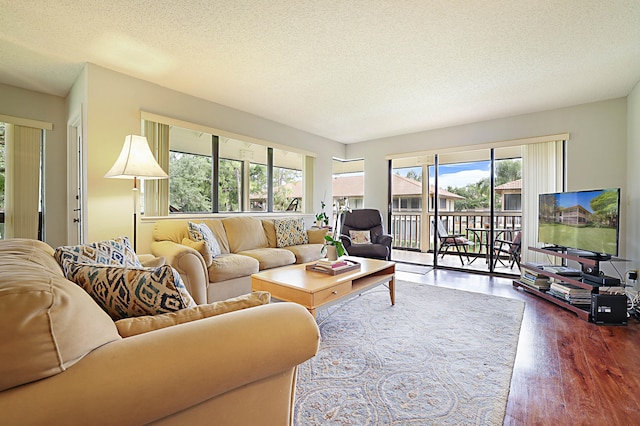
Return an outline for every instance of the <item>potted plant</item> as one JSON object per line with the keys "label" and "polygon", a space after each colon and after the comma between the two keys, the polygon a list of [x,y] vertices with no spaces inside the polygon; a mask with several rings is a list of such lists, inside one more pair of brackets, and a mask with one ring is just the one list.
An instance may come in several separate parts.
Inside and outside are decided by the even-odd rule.
{"label": "potted plant", "polygon": [[329,222],[329,218],[325,212],[325,210],[324,210],[326,206],[324,201],[321,201],[321,206],[322,210],[319,214],[318,212],[315,216],[316,218],[316,226],[320,228],[324,226],[327,226]]}
{"label": "potted plant", "polygon": [[322,254],[327,256],[328,260],[336,260],[338,258],[347,254],[343,244],[340,238],[342,223],[341,225],[342,215],[346,212],[351,212],[351,208],[347,204],[337,209],[336,224],[333,231],[333,235],[328,234],[324,236],[325,242],[322,249]]}
{"label": "potted plant", "polygon": [[330,260],[337,260],[339,257],[344,256],[346,252],[343,244],[340,239],[336,239],[332,236],[327,234],[324,237],[325,242],[322,249],[322,254],[326,256]]}

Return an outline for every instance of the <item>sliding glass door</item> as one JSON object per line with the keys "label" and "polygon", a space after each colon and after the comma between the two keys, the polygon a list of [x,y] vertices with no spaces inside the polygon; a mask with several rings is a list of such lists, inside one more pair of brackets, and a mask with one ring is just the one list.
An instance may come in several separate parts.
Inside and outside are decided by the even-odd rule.
{"label": "sliding glass door", "polygon": [[435,189],[434,197],[438,200],[431,212],[430,222],[435,224],[434,248],[436,247],[436,265],[465,269],[488,270],[491,264],[491,248],[492,235],[491,231],[492,219],[492,175],[491,150],[478,150],[454,153],[447,153],[436,156],[436,164],[430,167],[429,177]]}
{"label": "sliding glass door", "polygon": [[521,146],[515,147],[486,149],[393,160],[391,181],[392,193],[392,231],[394,235],[394,259],[439,267],[519,274],[517,263],[511,261],[510,255],[497,249],[501,241],[511,241],[522,225],[522,183]]}

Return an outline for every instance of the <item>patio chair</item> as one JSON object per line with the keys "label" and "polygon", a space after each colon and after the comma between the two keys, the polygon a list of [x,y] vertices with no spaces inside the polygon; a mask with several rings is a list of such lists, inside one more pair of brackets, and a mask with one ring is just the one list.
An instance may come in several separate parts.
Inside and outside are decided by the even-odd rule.
{"label": "patio chair", "polygon": [[[460,234],[449,234],[443,222],[438,220],[437,232],[439,243],[439,247],[436,256],[440,254],[443,259],[445,254],[456,254],[458,255],[463,266],[464,266],[463,253],[466,257],[468,263],[471,263],[468,253],[468,247],[474,246],[473,242],[464,237]],[[462,246],[463,250],[460,249]]]}
{"label": "patio chair", "polygon": [[516,263],[520,269],[521,245],[521,231],[516,231],[511,240],[498,239],[494,240],[494,244],[493,248],[494,254],[494,270],[499,261],[505,267],[508,265],[503,261],[505,259],[500,257],[506,255],[506,261],[511,263],[509,267],[511,270]]}

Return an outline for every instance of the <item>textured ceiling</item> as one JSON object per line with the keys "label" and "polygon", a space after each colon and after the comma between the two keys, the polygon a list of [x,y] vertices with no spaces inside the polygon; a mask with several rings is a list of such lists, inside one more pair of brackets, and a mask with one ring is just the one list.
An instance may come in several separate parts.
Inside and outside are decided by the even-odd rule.
{"label": "textured ceiling", "polygon": [[238,0],[144,1],[0,0],[0,82],[65,97],[86,62],[92,63],[341,142],[348,143],[625,96],[640,79],[640,1],[544,0],[529,1],[413,0]]}

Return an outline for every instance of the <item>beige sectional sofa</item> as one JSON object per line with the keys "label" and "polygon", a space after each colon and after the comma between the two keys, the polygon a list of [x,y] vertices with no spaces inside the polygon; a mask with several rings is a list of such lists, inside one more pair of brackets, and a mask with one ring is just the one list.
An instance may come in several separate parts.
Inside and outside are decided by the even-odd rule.
{"label": "beige sectional sofa", "polygon": [[[305,263],[320,259],[326,229],[306,229],[308,243],[289,246],[279,247],[275,223],[279,219],[263,219],[246,216],[238,216],[226,218],[197,220],[178,218],[161,219],[156,222],[154,229],[151,250],[155,256],[163,256],[169,264],[179,272],[185,285],[197,304],[210,303],[251,292],[251,275],[265,269],[280,267],[296,263]],[[213,258],[210,265],[206,263],[202,244],[191,240],[188,227],[190,221],[207,225],[214,235],[220,247],[221,254]]]}
{"label": "beige sectional sofa", "polygon": [[78,285],[66,279],[51,247],[40,241],[15,239],[0,241],[0,407],[0,425],[94,425],[107,424],[130,425],[154,424],[173,425],[283,425],[292,423],[297,366],[316,354],[319,341],[319,330],[313,318],[306,309],[295,303],[266,304],[226,313],[223,305],[231,301],[189,308],[166,314],[122,319],[116,322]]}

